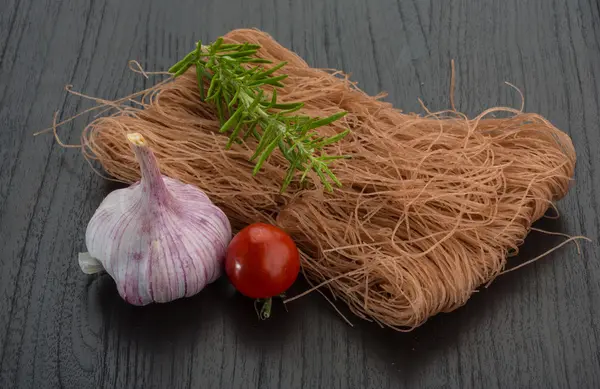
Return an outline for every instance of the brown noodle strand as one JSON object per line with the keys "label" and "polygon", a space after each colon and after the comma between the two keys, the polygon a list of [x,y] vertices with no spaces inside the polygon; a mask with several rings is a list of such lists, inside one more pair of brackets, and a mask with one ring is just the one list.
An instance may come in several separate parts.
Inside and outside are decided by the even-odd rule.
{"label": "brown noodle strand", "polygon": [[455,86],[455,64],[454,59],[451,59],[451,70],[450,91],[450,104],[452,111],[457,112],[457,110],[454,102]]}
{"label": "brown noodle strand", "polygon": [[[227,137],[218,133],[219,125],[214,107],[200,102],[194,68],[175,80],[168,79],[149,89],[115,102],[97,101],[117,110],[112,116],[96,118],[82,133],[82,147],[86,158],[98,160],[108,174],[131,184],[139,179],[139,171],[124,134],[139,131],[154,149],[163,174],[200,187],[225,211],[236,229],[257,221],[277,224],[293,236],[302,252],[302,271],[317,292],[326,287],[335,299],[342,299],[356,316],[399,330],[410,330],[437,313],[451,311],[463,305],[476,290],[504,271],[509,251],[517,251],[536,220],[557,200],[566,195],[574,173],[576,155],[570,138],[539,115],[510,108],[491,108],[472,119],[454,109],[454,70],[452,71],[451,111],[430,112],[421,101],[426,116],[403,112],[380,100],[383,94],[373,97],[364,93],[343,72],[310,68],[300,57],[280,45],[266,34],[256,30],[240,29],[227,34],[226,41],[260,43],[259,56],[278,62],[287,61],[285,87],[278,92],[281,102],[304,101],[304,114],[323,117],[345,109],[349,115],[321,131],[328,135],[350,127],[351,133],[346,139],[329,147],[328,154],[349,154],[353,158],[336,162],[331,168],[344,186],[328,194],[317,179],[309,175],[309,185],[293,182],[284,194],[278,193],[287,167],[285,159],[276,151],[256,176],[252,175],[253,163],[249,161],[256,143],[252,140],[226,150]],[[489,117],[496,112],[510,113],[509,117]],[[138,107],[124,105],[135,97]]]}
{"label": "brown noodle strand", "polygon": [[[513,271],[528,265],[544,257],[563,246],[573,241],[580,240],[582,239],[591,242],[591,239],[584,236],[572,236],[567,239],[559,244],[536,257],[518,265],[512,268],[503,271],[498,275],[502,275]],[[579,252],[579,246],[577,246],[578,250]]]}

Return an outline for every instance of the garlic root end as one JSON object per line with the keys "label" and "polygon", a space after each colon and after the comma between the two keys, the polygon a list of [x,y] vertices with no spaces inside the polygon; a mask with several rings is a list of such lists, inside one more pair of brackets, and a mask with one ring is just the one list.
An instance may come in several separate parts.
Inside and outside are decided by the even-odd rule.
{"label": "garlic root end", "polygon": [[83,253],[79,253],[78,257],[78,261],[81,269],[85,274],[95,274],[101,272],[105,270],[101,262],[95,258],[91,256],[87,251]]}
{"label": "garlic root end", "polygon": [[133,144],[137,146],[145,146],[146,144],[144,137],[139,133],[135,132],[136,133],[128,133],[127,135],[127,139]]}

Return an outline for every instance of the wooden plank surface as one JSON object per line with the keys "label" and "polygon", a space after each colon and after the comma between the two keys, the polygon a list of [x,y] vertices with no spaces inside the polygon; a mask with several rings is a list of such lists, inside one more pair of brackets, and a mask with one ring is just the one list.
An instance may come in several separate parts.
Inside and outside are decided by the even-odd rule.
{"label": "wooden plank surface", "polygon": [[[597,0],[378,0],[228,1],[0,0],[0,388],[417,388],[600,388],[600,267],[598,241],[600,234],[600,136],[599,121],[600,57],[600,6]],[[55,110],[65,117],[90,105],[80,99],[68,98],[63,88],[68,83],[84,93],[110,99],[142,89],[150,82],[128,70],[127,61],[135,58],[147,69],[164,70],[192,47],[196,39],[211,40],[237,27],[259,27],[317,67],[343,68],[367,93],[389,92],[388,101],[407,111],[419,111],[418,97],[433,109],[448,108],[450,59],[457,60],[457,108],[473,115],[492,105],[520,106],[519,94],[503,83],[507,80],[523,89],[527,110],[540,113],[571,135],[578,153],[575,187],[559,205],[561,220],[540,222],[542,228],[593,238],[594,243],[584,245],[580,256],[571,245],[520,271],[498,278],[490,288],[478,292],[466,306],[450,314],[439,315],[412,333],[398,333],[356,320],[350,328],[319,295],[308,296],[290,305],[290,312],[277,314],[268,322],[258,323],[251,303],[232,292],[226,282],[219,282],[192,299],[140,309],[124,304],[108,277],[88,278],[79,271],[75,255],[84,248],[85,225],[111,186],[93,173],[78,151],[62,149],[51,136],[32,137],[32,133],[49,125]],[[518,261],[530,258],[561,241],[556,237],[531,234]],[[89,115],[60,130],[63,139],[76,143]]]}

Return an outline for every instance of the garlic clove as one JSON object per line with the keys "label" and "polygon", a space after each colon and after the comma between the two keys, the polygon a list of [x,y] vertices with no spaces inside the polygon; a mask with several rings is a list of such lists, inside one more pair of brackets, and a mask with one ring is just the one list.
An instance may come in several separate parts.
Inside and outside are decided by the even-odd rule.
{"label": "garlic clove", "polygon": [[127,302],[137,305],[144,305],[154,302],[165,302],[194,295],[221,276],[226,249],[232,236],[230,223],[224,213],[212,203],[206,194],[195,187],[161,175],[155,157],[140,134],[129,134],[129,138],[142,172],[141,181],[127,188],[114,191],[105,198],[89,222],[86,232],[86,243],[89,253],[80,253],[80,265],[85,272],[95,271],[100,266],[114,279],[119,293]]}
{"label": "garlic clove", "polygon": [[78,257],[78,261],[82,271],[86,274],[95,274],[101,272],[105,270],[100,261],[93,257],[87,252],[83,253],[79,253]]}

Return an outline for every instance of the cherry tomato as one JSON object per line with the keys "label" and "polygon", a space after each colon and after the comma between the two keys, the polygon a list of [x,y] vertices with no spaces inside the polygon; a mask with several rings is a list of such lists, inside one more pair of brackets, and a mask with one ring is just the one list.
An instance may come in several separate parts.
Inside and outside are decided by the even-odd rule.
{"label": "cherry tomato", "polygon": [[245,296],[256,299],[265,299],[282,294],[295,282],[300,269],[299,252],[291,237],[282,230],[275,226],[263,223],[255,223],[244,228],[233,238],[229,245],[226,256],[225,265],[226,272],[230,280],[236,289]]}

